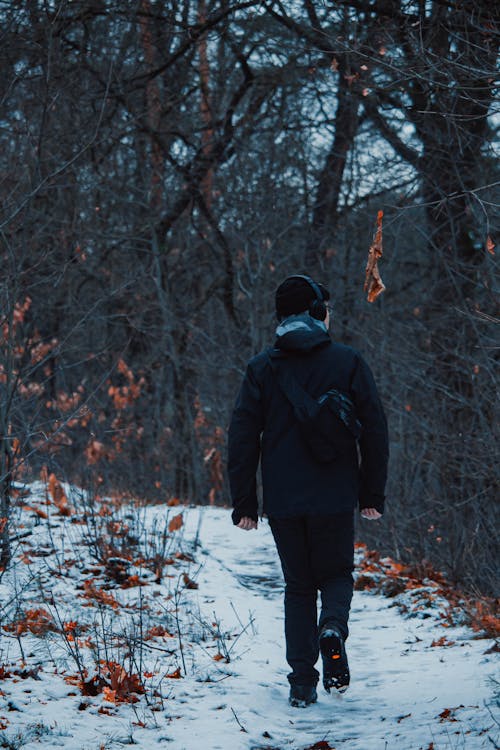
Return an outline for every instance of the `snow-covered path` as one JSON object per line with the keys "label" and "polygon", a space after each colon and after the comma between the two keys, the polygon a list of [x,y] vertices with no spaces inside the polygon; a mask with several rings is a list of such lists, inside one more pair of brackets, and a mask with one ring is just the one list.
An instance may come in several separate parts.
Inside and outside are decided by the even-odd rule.
{"label": "snow-covered path", "polygon": [[[251,748],[304,748],[324,740],[332,747],[353,750],[418,750],[493,747],[485,730],[494,724],[487,705],[492,699],[493,657],[484,653],[492,642],[472,639],[472,633],[464,628],[445,629],[428,619],[402,618],[387,598],[364,592],[355,592],[351,614],[348,648],[352,678],[350,688],[344,696],[331,696],[320,690],[318,703],[306,709],[290,708],[287,703],[288,689],[283,630],[281,573],[268,524],[262,523],[257,532],[243,532],[230,526],[227,511],[210,509],[203,514],[201,535],[204,564],[198,579],[202,610],[212,609],[225,626],[241,630],[236,615],[244,624],[252,618],[253,626],[242,635],[235,647],[235,658],[220,671],[232,675],[215,684],[179,685],[177,700],[184,700],[180,718],[169,726],[176,750],[247,750]],[[456,645],[431,649],[431,643],[445,634]]]}
{"label": "snow-covered path", "polygon": [[[41,663],[44,668],[32,679],[0,678],[0,731],[0,747],[33,750],[43,747],[70,750],[111,750],[131,744],[142,750],[302,750],[463,750],[498,747],[498,726],[493,716],[495,652],[491,651],[492,640],[478,640],[473,632],[463,627],[445,629],[430,612],[420,618],[400,616],[391,599],[369,592],[354,592],[348,647],[352,684],[344,696],[330,696],[318,689],[318,703],[303,710],[289,707],[283,628],[282,576],[269,527],[264,520],[257,531],[244,532],[232,526],[228,510],[212,508],[183,508],[182,545],[189,551],[196,536],[195,563],[187,562],[190,579],[195,579],[199,588],[183,587],[178,602],[167,588],[182,577],[182,568],[170,567],[171,576],[156,585],[151,578],[146,588],[112,588],[113,596],[124,598],[123,610],[110,609],[111,616],[121,621],[139,611],[136,604],[143,601],[151,617],[162,601],[180,615],[182,638],[182,659],[176,637],[148,641],[152,661],[143,667],[145,677],[161,676],[163,699],[153,710],[142,695],[136,704],[107,702],[106,694],[82,697],[73,683],[64,682],[59,664],[71,675],[75,667],[56,656],[57,637],[46,642],[27,633],[21,639],[28,664]],[[71,552],[58,553],[65,575],[53,578],[53,605],[66,612],[63,618],[84,621],[95,616],[82,590],[91,565],[70,566],[75,551],[84,556],[86,547],[78,542],[81,526],[59,516],[51,516],[47,522],[33,527],[34,550],[65,547]],[[0,584],[0,597],[5,601],[32,569],[20,563]],[[5,664],[17,658],[15,637],[0,643],[0,654]],[[144,509],[144,527],[153,527],[157,518],[165,518],[165,509],[159,506]],[[34,488],[27,513],[42,495]],[[444,637],[455,645],[430,646]],[[165,680],[177,666],[182,677]]]}

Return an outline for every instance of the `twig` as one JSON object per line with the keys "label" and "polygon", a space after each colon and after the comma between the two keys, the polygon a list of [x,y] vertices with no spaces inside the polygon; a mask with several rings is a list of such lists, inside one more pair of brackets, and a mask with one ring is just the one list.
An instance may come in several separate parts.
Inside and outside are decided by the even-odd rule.
{"label": "twig", "polygon": [[231,706],[231,710],[234,716],[237,723],[240,727],[242,732],[248,733],[248,730],[242,725],[237,716],[233,708]]}
{"label": "twig", "polygon": [[230,605],[239,623],[242,628],[244,627],[242,621],[239,616],[236,610],[232,601],[231,600]]}
{"label": "twig", "polygon": [[251,627],[255,635],[255,630],[253,626],[254,624],[254,620],[252,615],[251,614],[251,618],[247,625],[243,627],[242,631],[236,636],[228,650],[228,656],[230,655],[232,650],[237,643],[238,641],[245,632]]}
{"label": "twig", "polygon": [[9,543],[11,544],[14,542],[32,535],[34,533],[31,531],[27,531],[22,533],[21,533],[9,539]]}
{"label": "twig", "polygon": [[175,593],[174,601],[175,605],[175,618],[180,650],[181,658],[182,663],[184,671],[184,675],[187,675],[187,671],[185,662],[184,658],[182,637],[181,633],[179,617],[179,600],[180,594],[179,590],[180,576],[179,576]]}
{"label": "twig", "polygon": [[485,701],[483,702],[490,715],[492,719],[496,724],[498,726],[500,726],[500,722],[497,720],[492,711],[489,704]]}
{"label": "twig", "polygon": [[128,638],[129,642],[134,645],[139,644],[140,648],[145,648],[154,651],[158,651],[164,653],[168,655],[173,655],[176,653],[176,649],[169,649],[154,645],[151,644],[145,640],[134,636],[129,634]]}

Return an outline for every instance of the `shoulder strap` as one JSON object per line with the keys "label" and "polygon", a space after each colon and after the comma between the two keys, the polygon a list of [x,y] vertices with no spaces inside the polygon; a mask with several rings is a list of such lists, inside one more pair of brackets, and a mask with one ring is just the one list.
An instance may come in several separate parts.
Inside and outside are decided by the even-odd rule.
{"label": "shoulder strap", "polygon": [[272,352],[276,350],[267,351],[267,356],[273,372],[280,387],[285,396],[291,404],[295,412],[301,411],[306,406],[310,407],[317,404],[316,400],[302,387],[288,367],[286,372],[279,366],[278,361],[283,358],[278,355],[273,357]]}
{"label": "shoulder strap", "polygon": [[[285,396],[291,404],[297,418],[303,417],[305,413],[311,414],[325,401],[330,410],[344,423],[355,439],[359,439],[363,427],[357,418],[354,404],[346,395],[335,389],[330,389],[318,399],[314,399],[300,384],[289,368],[281,369],[278,362],[286,357],[281,356],[279,350],[272,349],[267,351],[267,356],[274,374],[281,389]],[[274,358],[272,352],[276,352]]]}

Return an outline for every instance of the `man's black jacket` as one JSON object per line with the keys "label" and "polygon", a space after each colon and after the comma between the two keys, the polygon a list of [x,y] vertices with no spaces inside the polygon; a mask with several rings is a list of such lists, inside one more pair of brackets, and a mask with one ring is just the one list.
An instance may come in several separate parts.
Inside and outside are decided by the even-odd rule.
{"label": "man's black jacket", "polygon": [[310,453],[300,433],[291,405],[284,395],[271,368],[267,349],[250,360],[239,392],[229,428],[228,443],[228,469],[233,506],[233,521],[236,525],[244,515],[257,520],[258,510],[256,487],[256,473],[260,456],[261,460],[263,495],[263,512],[272,517],[289,517],[306,514],[326,515],[352,510],[358,503],[360,508],[373,507],[383,513],[388,456],[387,424],[371,371],[359,353],[350,347],[332,342],[328,334],[311,321],[310,325],[299,327],[276,339],[275,346],[288,354],[283,366],[290,367],[303,388],[317,398],[332,387],[348,395],[355,404],[357,416],[362,425],[362,434],[359,442],[360,466],[356,444],[339,460],[328,463],[318,463]]}

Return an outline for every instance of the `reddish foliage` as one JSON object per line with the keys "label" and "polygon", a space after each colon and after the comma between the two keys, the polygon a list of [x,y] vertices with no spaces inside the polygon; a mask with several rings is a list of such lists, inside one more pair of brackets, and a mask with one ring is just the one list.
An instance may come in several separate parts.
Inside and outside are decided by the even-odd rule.
{"label": "reddish foliage", "polygon": [[57,479],[54,473],[51,473],[48,479],[48,488],[54,504],[58,509],[60,515],[67,516],[71,515],[71,510],[68,504],[67,498],[61,484]]}
{"label": "reddish foliage", "polygon": [[[103,706],[99,706],[98,713],[104,715],[111,716],[115,715],[114,714],[110,709]],[[105,746],[101,745],[99,749],[100,750],[105,750]]]}
{"label": "reddish foliage", "polygon": [[167,629],[160,625],[158,626],[154,626],[149,629],[146,634],[146,640],[156,637],[174,637]]}
{"label": "reddish foliage", "polygon": [[125,581],[121,584],[121,588],[125,589],[130,588],[137,586],[145,586],[149,585],[147,581],[140,579],[138,575],[134,574],[127,577]]}
{"label": "reddish foliage", "polygon": [[86,696],[96,696],[101,693],[105,684],[103,678],[97,675],[95,675],[89,679],[82,680],[77,683],[80,688],[82,694]]}
{"label": "reddish foliage", "polygon": [[498,600],[490,599],[485,599],[478,601],[466,603],[466,610],[470,619],[470,625],[475,631],[484,633],[489,637],[496,638],[500,637],[500,619],[498,616]]}
{"label": "reddish foliage", "polygon": [[[68,641],[74,642],[76,637],[89,630],[89,625],[81,625],[75,621],[68,621],[63,623],[63,631]],[[89,645],[90,640],[89,637],[86,641],[78,640],[78,645]]]}
{"label": "reddish foliage", "polygon": [[453,712],[457,709],[455,708],[451,709],[449,708],[445,708],[439,715],[440,721],[441,723],[445,721],[455,722],[458,720],[454,717]]}
{"label": "reddish foliage", "polygon": [[106,526],[108,533],[113,536],[126,536],[129,531],[129,526],[122,521],[109,521]]}
{"label": "reddish foliage", "polygon": [[[440,596],[449,603],[445,611],[440,613],[441,624],[444,628],[462,621],[465,612],[468,625],[478,633],[478,637],[498,638],[500,634],[500,620],[498,616],[498,600],[489,598],[473,600],[451,585],[444,574],[438,571],[426,560],[412,564],[403,564],[388,557],[381,559],[377,550],[369,550],[363,543],[357,543],[355,548],[363,554],[358,566],[358,572],[354,585],[356,590],[374,589],[388,596],[394,596],[405,591],[422,589],[419,600],[415,599],[415,605],[411,611],[416,611],[424,605],[429,606]],[[408,607],[401,604],[399,609],[409,612]],[[452,645],[451,642],[436,643],[436,645]]]}
{"label": "reddish foliage", "polygon": [[102,660],[100,664],[100,672],[88,678],[87,670],[83,670],[82,675],[68,676],[64,678],[67,683],[78,687],[83,695],[90,696],[96,696],[102,693],[106,701],[114,703],[128,702],[133,704],[139,700],[136,694],[143,694],[145,691],[138,675],[129,673],[117,662]]}
{"label": "reddish foliage", "polygon": [[70,395],[65,392],[61,391],[56,394],[56,400],[50,404],[52,407],[56,407],[59,411],[65,413],[69,411],[75,411],[81,400],[82,396],[82,392],[74,392]]}
{"label": "reddish foliage", "polygon": [[5,631],[14,633],[20,636],[28,631],[35,635],[41,636],[50,631],[56,631],[57,629],[55,622],[49,612],[42,608],[26,610],[23,617],[12,623],[3,626]]}
{"label": "reddish foliage", "polygon": [[139,675],[135,674],[130,674],[119,664],[115,662],[102,662],[104,677],[107,683],[103,690],[105,696],[105,700],[115,703],[126,702],[138,702],[137,694],[141,694],[145,692],[143,685],[141,683]]}
{"label": "reddish foliage", "polygon": [[97,463],[100,459],[106,456],[107,451],[102,443],[94,439],[90,441],[86,448],[84,452],[88,465],[93,465]]}
{"label": "reddish foliage", "polygon": [[205,413],[199,396],[196,396],[194,403],[196,414],[194,425],[196,436],[202,447],[204,452],[204,461],[209,477],[211,488],[209,492],[209,500],[210,504],[215,504],[217,497],[221,495],[223,484],[223,449],[225,438],[225,432],[220,426],[211,424]]}
{"label": "reddish foliage", "polygon": [[98,589],[94,584],[92,580],[86,580],[84,584],[85,593],[82,595],[86,598],[94,600],[100,604],[103,604],[111,607],[116,610],[120,607],[119,603],[113,596],[102,589]]}
{"label": "reddish foliage", "polygon": [[183,581],[187,589],[198,589],[198,584],[193,581],[189,577],[185,572],[183,575]]}
{"label": "reddish foliage", "polygon": [[450,641],[445,637],[447,636],[443,636],[438,639],[433,640],[431,644],[431,647],[448,647],[454,645],[455,641]]}
{"label": "reddish foliage", "polygon": [[181,671],[179,666],[175,671],[166,675],[167,678],[174,679],[180,679],[181,677]]}
{"label": "reddish foliage", "polygon": [[354,590],[368,590],[376,587],[377,584],[373,577],[366,575],[361,574],[356,577],[354,584]]}
{"label": "reddish foliage", "polygon": [[127,380],[128,385],[118,386],[110,385],[108,388],[108,394],[112,399],[116,411],[120,412],[126,409],[133,404],[139,397],[141,392],[141,388],[144,384],[145,380],[142,376],[136,384],[134,375],[132,371],[121,358],[117,365],[118,372]]}
{"label": "reddish foliage", "polygon": [[182,527],[183,523],[183,513],[179,513],[179,514],[173,517],[170,521],[168,527],[169,532],[171,533],[178,530]]}

